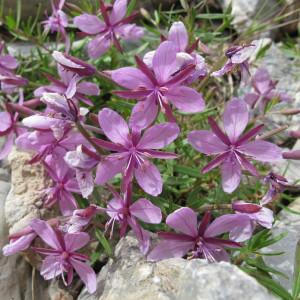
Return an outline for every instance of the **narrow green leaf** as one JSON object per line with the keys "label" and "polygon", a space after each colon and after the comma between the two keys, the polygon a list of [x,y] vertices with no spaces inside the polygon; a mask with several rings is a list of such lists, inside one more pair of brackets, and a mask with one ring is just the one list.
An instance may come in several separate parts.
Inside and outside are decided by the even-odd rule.
{"label": "narrow green leaf", "polygon": [[199,178],[203,177],[200,173],[199,169],[197,168],[193,168],[180,165],[176,165],[178,166],[174,166],[174,171],[182,174],[188,175],[190,176]]}
{"label": "narrow green leaf", "polygon": [[300,294],[300,240],[299,240],[296,247],[295,257],[294,266],[294,273],[293,286],[292,293],[293,297],[295,300],[298,299],[298,298]]}
{"label": "narrow green leaf", "polygon": [[273,293],[281,298],[281,299],[286,300],[293,300],[293,299],[289,292],[277,282],[274,280],[268,277],[262,275],[252,270],[247,268],[244,268],[242,269],[250,275],[256,278],[258,282],[264,286]]}
{"label": "narrow green leaf", "polygon": [[110,244],[106,238],[100,230],[96,228],[95,231],[95,233],[96,237],[103,247],[106,253],[110,258],[111,256],[112,258],[113,254]]}

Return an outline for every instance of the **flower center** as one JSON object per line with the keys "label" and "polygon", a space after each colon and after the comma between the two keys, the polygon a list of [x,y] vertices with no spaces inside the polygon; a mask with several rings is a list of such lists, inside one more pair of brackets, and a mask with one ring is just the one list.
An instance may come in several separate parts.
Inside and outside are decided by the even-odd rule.
{"label": "flower center", "polygon": [[69,257],[69,253],[65,251],[62,253],[62,258],[64,259],[68,259]]}

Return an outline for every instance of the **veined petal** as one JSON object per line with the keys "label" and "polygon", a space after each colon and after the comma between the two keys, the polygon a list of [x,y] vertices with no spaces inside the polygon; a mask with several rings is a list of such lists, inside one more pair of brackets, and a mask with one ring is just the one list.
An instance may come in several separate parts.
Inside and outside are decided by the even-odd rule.
{"label": "veined petal", "polygon": [[76,272],[84,283],[86,285],[87,289],[91,294],[95,292],[97,288],[97,284],[96,275],[93,269],[85,263],[71,257],[70,262],[71,264],[74,268]]}
{"label": "veined petal", "polygon": [[162,124],[157,124],[153,126],[146,130],[145,131],[139,142],[137,146],[138,149],[160,149],[165,147],[171,143],[178,137],[180,130],[177,124],[175,123],[160,123]]}
{"label": "veined petal", "polygon": [[79,82],[77,86],[77,93],[80,93],[84,95],[95,96],[99,95],[100,94],[100,90],[97,84],[89,82]]}
{"label": "veined petal", "polygon": [[88,234],[84,232],[80,232],[76,233],[69,233],[65,234],[64,238],[66,249],[69,252],[74,252],[79,249],[87,245],[87,244],[90,240],[89,234]]}
{"label": "veined petal", "polygon": [[73,21],[74,25],[82,31],[89,34],[95,34],[99,33],[105,29],[106,25],[102,22],[100,20],[97,16],[84,13],[84,14],[77,16],[73,19]]}
{"label": "veined petal", "polygon": [[35,219],[36,220],[32,220],[30,224],[31,227],[42,240],[51,247],[56,250],[62,250],[62,248],[61,244],[58,239],[56,234],[52,227],[46,222],[41,220]]}
{"label": "veined petal", "polygon": [[89,57],[95,59],[101,56],[102,55],[110,48],[111,44],[111,39],[107,36],[105,34],[103,35],[98,35],[89,42],[87,46],[87,49]]}
{"label": "veined petal", "polygon": [[156,51],[153,58],[152,65],[156,77],[160,83],[163,83],[169,80],[170,76],[176,71],[176,46],[171,42],[166,41],[162,43],[161,43],[157,50]]}
{"label": "veined petal", "polygon": [[159,224],[161,222],[162,216],[161,209],[158,207],[152,204],[149,200],[141,198],[135,202],[130,206],[130,211],[131,215],[132,215],[147,223],[155,224]]}
{"label": "veined petal", "polygon": [[238,186],[240,184],[241,176],[242,176],[241,169],[240,165],[236,162],[232,160],[228,160],[223,163],[221,168],[222,180],[222,186],[224,191],[228,193],[232,193]]}
{"label": "veined petal", "polygon": [[193,249],[195,242],[193,241],[182,241],[174,240],[176,241],[169,240],[165,240],[163,241],[162,241],[151,251],[147,257],[147,260],[152,261],[159,261],[164,259],[173,258],[178,258],[182,257],[186,254],[187,254],[189,250]]}
{"label": "veined petal", "polygon": [[185,51],[188,45],[188,34],[186,29],[184,25],[181,21],[177,22],[174,22],[171,27],[168,34],[168,40],[173,42],[177,47],[179,51]]}
{"label": "veined petal", "polygon": [[135,170],[135,176],[138,183],[141,188],[147,193],[153,196],[158,196],[162,191],[162,185],[163,185],[161,176],[159,171],[157,167],[149,161],[144,161],[144,163]]}
{"label": "veined petal", "polygon": [[6,112],[0,112],[0,121],[1,119],[0,126],[0,136],[2,132],[3,133],[4,133],[10,129],[12,125],[12,118],[10,113]]}
{"label": "veined petal", "polygon": [[113,142],[117,144],[120,144],[124,146],[128,145],[129,142],[130,144],[129,137],[129,129],[127,124],[125,121],[119,114],[112,110],[107,108],[105,108],[100,111],[98,115],[98,119],[100,126],[104,132],[105,135]]}
{"label": "veined petal", "polygon": [[146,128],[152,124],[156,117],[158,112],[158,104],[157,106],[155,95],[150,95],[144,100],[139,102],[134,106],[132,110],[131,115],[129,122],[131,128],[135,128],[141,130],[145,128]]}
{"label": "veined petal", "polygon": [[192,237],[196,237],[198,233],[197,228],[197,216],[195,212],[191,209],[187,207],[183,207],[179,209],[178,209],[169,215],[168,216],[166,220],[166,224],[176,231],[180,232]]}
{"label": "veined petal", "polygon": [[113,5],[113,7],[109,17],[111,24],[115,24],[117,23],[125,17],[127,10],[127,0],[116,0]]}
{"label": "veined petal", "polygon": [[179,86],[177,87],[170,87],[167,92],[164,93],[165,97],[178,109],[181,111],[188,113],[193,113],[200,112],[204,110],[205,104],[202,94],[199,93],[193,89],[188,87],[183,86]]}
{"label": "veined petal", "polygon": [[228,146],[223,143],[213,132],[205,130],[196,130],[198,131],[193,131],[188,134],[188,140],[192,147],[198,151],[207,155],[209,155],[218,154],[226,151],[228,147]]}
{"label": "veined petal", "polygon": [[223,120],[224,128],[229,138],[232,143],[236,142],[246,127],[248,123],[249,118],[249,114],[247,106],[245,102],[235,98],[227,103],[223,116]]}
{"label": "veined petal", "polygon": [[278,161],[282,159],[282,152],[280,148],[276,145],[272,143],[261,140],[257,140],[244,144],[238,147],[239,151],[246,155],[252,156],[254,159],[265,162],[269,162]]}
{"label": "veined petal", "polygon": [[100,185],[104,184],[111,179],[117,174],[122,172],[128,160],[129,159],[125,156],[117,155],[110,155],[106,157],[99,163],[97,168],[95,182]]}
{"label": "veined petal", "polygon": [[124,67],[119,69],[111,71],[111,76],[112,80],[116,82],[119,85],[125,88],[130,89],[137,89],[143,87],[144,87],[148,88],[152,86],[152,83],[142,71],[136,68],[132,67]]}
{"label": "veined petal", "polygon": [[44,260],[42,264],[40,272],[41,276],[46,280],[49,280],[54,278],[62,274],[63,272],[63,268],[61,260],[62,259],[58,256],[47,256]]}

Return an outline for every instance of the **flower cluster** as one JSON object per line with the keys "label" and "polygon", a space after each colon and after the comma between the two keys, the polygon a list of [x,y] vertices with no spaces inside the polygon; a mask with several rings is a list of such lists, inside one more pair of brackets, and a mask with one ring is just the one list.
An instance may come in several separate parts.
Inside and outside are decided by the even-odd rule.
{"label": "flower cluster", "polygon": [[[251,80],[255,92],[246,95],[244,99],[234,98],[227,102],[222,117],[222,129],[214,118],[207,117],[211,130],[181,131],[178,114],[196,114],[205,110],[205,100],[194,84],[210,76],[218,77],[239,69],[244,82],[250,75],[250,57],[256,49],[256,41],[247,45],[230,47],[225,53],[227,61],[219,71],[213,71],[198,50],[199,40],[190,43],[187,31],[182,22],[175,22],[156,49],[145,54],[143,58],[135,56],[135,66],[128,66],[103,72],[88,63],[68,54],[70,45],[65,29],[68,25],[68,17],[62,10],[65,1],[60,1],[58,5],[52,4],[53,14],[44,24],[47,31],[58,32],[65,38],[66,52],[53,51],[52,56],[57,65],[58,79],[50,74],[44,74],[50,83],[34,89],[34,99],[24,101],[21,89],[18,103],[6,101],[0,113],[0,136],[6,137],[6,143],[0,154],[0,159],[4,159],[9,153],[14,142],[18,148],[33,153],[31,164],[42,163],[52,182],[51,186],[40,192],[45,206],[49,209],[57,204],[62,215],[47,221],[37,219],[30,221],[24,229],[9,236],[9,244],[3,248],[4,256],[30,250],[44,257],[40,273],[47,280],[60,275],[67,286],[72,282],[74,270],[86,285],[90,294],[96,291],[96,276],[88,261],[90,257],[77,251],[85,246],[87,254],[91,250],[87,247],[94,224],[105,216],[104,234],[108,233],[113,238],[115,225],[119,226],[119,236],[123,238],[129,227],[138,239],[141,251],[152,261],[173,257],[204,258],[211,262],[230,259],[227,249],[241,248],[243,242],[250,239],[257,226],[272,228],[273,212],[265,206],[284,190],[292,187],[283,177],[271,171],[266,177],[261,174],[253,162],[273,163],[282,159],[281,149],[276,145],[261,138],[263,124],[256,124],[252,119],[252,109],[257,103],[263,111],[269,100],[277,97],[283,101],[290,100],[288,96],[275,90],[275,84],[264,69],[258,70]],[[232,203],[231,214],[224,214],[213,219],[213,214],[207,210],[198,223],[198,213],[187,207],[178,208],[166,217],[166,224],[176,232],[159,232],[160,243],[151,248],[151,235],[147,224],[160,224],[163,218],[162,208],[145,198],[136,199],[133,191],[138,186],[152,199],[162,194],[164,181],[157,160],[174,160],[179,157],[176,153],[165,151],[181,135],[195,150],[214,158],[201,170],[204,174],[219,166],[221,170],[223,192],[231,193],[237,189],[245,174],[260,180],[270,188],[259,204],[239,200]],[[111,6],[100,0],[100,16],[84,13],[74,18],[73,23],[89,40],[87,50],[90,59],[99,58],[113,46],[122,51],[120,40],[137,40],[143,36],[143,28],[131,23],[137,14],[127,15],[127,0],[116,0]],[[102,108],[97,115],[91,112],[94,103],[89,96],[97,96],[101,93],[98,85],[87,79],[95,75],[100,76],[123,88],[112,92],[119,97],[136,101],[128,120],[110,108]],[[0,60],[0,79],[2,93],[11,93],[27,81],[12,72],[17,66],[16,60],[8,55],[1,55]],[[81,209],[76,199],[82,197],[90,201],[96,186],[103,186],[113,195],[111,200],[101,206],[92,203]],[[108,182],[114,179],[120,183],[118,190]],[[44,248],[37,247],[37,239],[49,246]]]}

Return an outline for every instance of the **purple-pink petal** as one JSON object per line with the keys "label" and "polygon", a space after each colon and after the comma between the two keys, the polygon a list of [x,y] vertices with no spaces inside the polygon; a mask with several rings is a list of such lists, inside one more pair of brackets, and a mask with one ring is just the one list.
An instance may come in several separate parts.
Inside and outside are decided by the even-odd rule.
{"label": "purple-pink petal", "polygon": [[176,87],[170,87],[166,93],[165,94],[165,95],[170,102],[178,109],[183,112],[190,113],[195,113],[200,112],[204,110],[205,104],[202,94],[199,93],[195,90],[191,88],[184,86],[180,86]]}
{"label": "purple-pink petal", "polygon": [[170,76],[174,73],[175,73],[177,67],[176,64],[176,47],[172,42],[164,41],[166,42],[161,43],[154,55],[152,63],[152,66],[156,77],[160,83],[163,83],[169,80]]}
{"label": "purple-pink petal", "polygon": [[96,183],[102,185],[104,184],[111,179],[117,174],[122,172],[125,166],[128,159],[119,155],[110,155],[106,157],[98,164],[98,166],[96,172],[95,184]]}
{"label": "purple-pink petal", "polygon": [[249,119],[249,114],[247,106],[245,102],[236,98],[227,103],[223,116],[223,120],[224,128],[229,138],[232,143],[236,142],[239,137],[245,129],[248,123]]}
{"label": "purple-pink petal", "polygon": [[130,89],[137,89],[143,87],[148,87],[148,88],[152,86],[151,82],[142,71],[134,67],[124,67],[119,69],[118,69],[111,72],[111,76],[112,80],[116,82],[119,85],[125,88]]}
{"label": "purple-pink petal", "polygon": [[128,126],[126,122],[119,114],[112,110],[108,108],[105,108],[100,111],[98,115],[98,119],[100,126],[104,132],[104,133],[112,142],[126,146],[129,142],[129,130]]}
{"label": "purple-pink petal", "polygon": [[187,207],[183,207],[179,209],[178,209],[169,215],[168,216],[166,220],[166,224],[172,228],[177,231],[185,234],[192,237],[196,237],[198,232],[197,231],[197,216],[195,212],[191,209]]}
{"label": "purple-pink petal", "polygon": [[188,34],[186,29],[184,25],[181,21],[177,22],[174,22],[171,27],[168,34],[168,40],[172,42],[176,45],[178,49],[176,50],[181,51],[185,51],[188,45]]}
{"label": "purple-pink petal", "polygon": [[162,218],[162,214],[160,208],[152,204],[149,200],[142,198],[134,202],[130,207],[130,214],[138,218],[144,222],[154,224],[158,224],[160,223]]}
{"label": "purple-pink petal", "polygon": [[154,125],[145,131],[137,146],[140,149],[160,149],[165,147],[171,143],[178,137],[180,130],[177,124],[175,123],[160,123],[162,124],[158,124]]}
{"label": "purple-pink petal", "polygon": [[232,193],[238,186],[240,183],[242,174],[240,165],[234,160],[228,160],[223,163],[221,168],[222,180],[222,186],[224,191],[228,193]]}
{"label": "purple-pink petal", "polygon": [[56,234],[52,227],[46,222],[41,220],[36,219],[31,221],[30,226],[41,239],[47,244],[51,247],[56,250],[62,250],[62,246],[58,239]]}
{"label": "purple-pink petal", "polygon": [[81,232],[77,233],[69,233],[65,234],[64,238],[65,246],[66,251],[70,252],[74,252],[79,249],[80,249],[88,244],[87,243],[90,241],[90,238],[88,234],[84,232]]}
{"label": "purple-pink petal", "polygon": [[106,25],[102,22],[100,20],[97,16],[85,13],[79,16],[76,16],[73,20],[74,25],[82,31],[89,34],[96,34],[100,32],[105,29]]}
{"label": "purple-pink petal", "polygon": [[244,144],[238,147],[238,150],[243,153],[252,157],[257,160],[264,162],[269,162],[278,161],[282,159],[282,152],[280,148],[276,145],[272,143],[266,141],[260,140],[256,140],[245,144]]}
{"label": "purple-pink petal", "polygon": [[136,169],[135,170],[135,176],[138,183],[141,188],[147,193],[153,196],[158,196],[162,191],[162,185],[163,187],[162,179],[160,173],[158,169],[155,165],[150,162],[145,160],[143,164]]}
{"label": "purple-pink petal", "polygon": [[195,242],[193,241],[163,240],[151,251],[147,257],[147,260],[152,261],[159,261],[164,259],[173,258],[179,258],[184,256],[190,250],[194,248]]}
{"label": "purple-pink petal", "polygon": [[192,146],[194,148],[198,151],[207,155],[212,155],[221,153],[227,150],[228,146],[223,143],[215,134],[210,131],[204,130],[196,130],[198,131],[193,131],[188,134],[188,141]]}
{"label": "purple-pink petal", "polygon": [[111,41],[110,37],[104,34],[102,35],[101,36],[100,34],[96,36],[88,43],[87,48],[88,53],[89,57],[95,59],[99,57],[105,53],[110,47],[111,45]]}
{"label": "purple-pink petal", "polygon": [[96,275],[93,269],[85,263],[71,257],[70,262],[71,264],[74,268],[76,272],[79,276],[86,286],[89,293],[93,293],[96,291],[97,287],[97,282]]}

